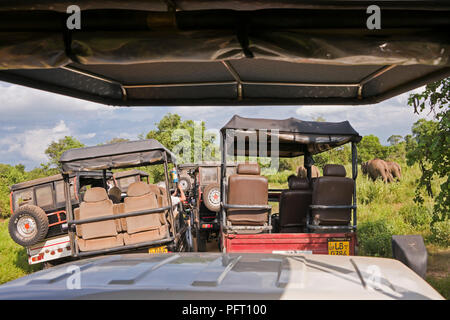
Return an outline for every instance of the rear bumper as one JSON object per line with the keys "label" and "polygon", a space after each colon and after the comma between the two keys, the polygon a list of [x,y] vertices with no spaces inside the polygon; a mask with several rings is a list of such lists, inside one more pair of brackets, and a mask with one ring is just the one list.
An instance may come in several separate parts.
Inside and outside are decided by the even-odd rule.
{"label": "rear bumper", "polygon": [[281,251],[305,252],[315,254],[328,254],[328,241],[332,239],[348,239],[349,243],[349,255],[356,255],[357,238],[355,232],[349,232],[347,233],[294,233],[272,234],[222,234],[223,239],[224,248],[227,253],[239,252],[242,253],[278,253]]}
{"label": "rear bumper", "polygon": [[71,256],[71,252],[69,236],[61,236],[45,240],[37,244],[27,248],[28,260],[28,264],[35,264],[48,261],[55,260]]}

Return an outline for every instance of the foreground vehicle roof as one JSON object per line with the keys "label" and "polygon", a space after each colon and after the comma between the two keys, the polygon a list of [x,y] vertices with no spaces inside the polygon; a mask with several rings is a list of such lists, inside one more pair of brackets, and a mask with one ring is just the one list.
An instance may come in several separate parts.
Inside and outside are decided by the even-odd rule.
{"label": "foreground vehicle roof", "polygon": [[[134,254],[107,256],[99,257],[66,264],[32,274],[0,286],[0,299],[202,299],[315,299],[443,299],[434,289],[415,273],[397,260],[381,258],[313,255],[189,253],[176,253],[161,255]],[[68,282],[72,283],[75,268],[79,271],[79,290],[69,289]]]}
{"label": "foreground vehicle roof", "polygon": [[106,104],[123,106],[220,105],[368,104],[378,102],[450,75],[450,43],[447,31],[450,26],[450,6],[448,1],[376,1],[381,10],[381,30],[368,30],[366,23],[370,15],[365,11],[374,1],[305,0],[229,1],[174,0],[134,1],[107,0],[93,1],[82,0],[75,2],[82,9],[80,30],[67,30],[66,25],[68,1],[19,0],[0,3],[0,80]]}
{"label": "foreground vehicle roof", "polygon": [[152,139],[146,139],[148,140],[129,141],[110,144],[72,149],[65,151],[60,158],[60,162],[62,165],[62,172],[67,173],[85,171],[134,167],[164,163],[164,157],[166,154],[168,162],[176,163],[176,159],[175,155],[156,140]]}
{"label": "foreground vehicle roof", "polygon": [[[280,120],[276,119],[268,119],[246,118],[235,115],[221,130],[223,134],[227,134],[227,138],[232,138],[232,147],[227,147],[227,153],[237,155],[249,155],[249,150],[252,146],[258,150],[261,145],[260,140],[265,139],[267,146],[265,151],[270,157],[273,143],[278,143],[276,150],[280,157],[296,157],[304,154],[307,149],[312,154],[323,152],[350,142],[359,142],[362,138],[348,121],[338,122],[333,122],[305,121],[294,118]],[[249,141],[254,140],[253,146]],[[246,143],[239,143],[240,140]]]}

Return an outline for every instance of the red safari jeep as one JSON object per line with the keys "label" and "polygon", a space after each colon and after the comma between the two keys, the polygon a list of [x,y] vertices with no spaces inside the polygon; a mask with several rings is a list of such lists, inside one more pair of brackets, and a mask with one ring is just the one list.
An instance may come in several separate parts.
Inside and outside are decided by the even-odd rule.
{"label": "red safari jeep", "polygon": [[[338,123],[303,121],[293,118],[284,120],[243,118],[235,115],[221,130],[222,141],[221,204],[221,247],[223,252],[260,252],[269,253],[304,252],[318,254],[345,255],[354,255],[356,250],[356,212],[357,144],[362,137],[354,130],[348,121]],[[282,158],[304,156],[304,165],[307,170],[307,179],[296,176],[289,177],[289,190],[269,190],[267,178],[261,175],[259,165],[255,163],[238,164],[236,173],[227,178],[226,169],[228,156],[253,156],[271,157],[273,161]],[[324,177],[311,178],[311,167],[313,163],[313,155],[341,146],[347,143],[352,143],[352,170],[350,179],[343,165],[331,164],[324,165]],[[269,201],[279,202],[279,213],[273,214]]]}

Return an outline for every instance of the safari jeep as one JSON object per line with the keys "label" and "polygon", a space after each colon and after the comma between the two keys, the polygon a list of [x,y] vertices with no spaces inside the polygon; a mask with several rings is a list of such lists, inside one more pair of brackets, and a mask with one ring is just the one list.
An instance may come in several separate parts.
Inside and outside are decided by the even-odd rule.
{"label": "safari jeep", "polygon": [[[72,257],[77,258],[115,253],[137,252],[156,253],[165,253],[175,251],[191,251],[192,245],[192,238],[190,234],[190,229],[181,208],[173,206],[168,175],[168,164],[176,165],[176,157],[167,149],[155,139],[131,141],[67,150],[60,158],[66,194],[69,194],[70,175],[93,170],[102,170],[104,177],[108,171],[139,167],[159,165],[163,166],[165,175],[164,187],[138,180],[126,185],[126,192],[120,189],[120,183],[108,190],[106,184],[88,189],[83,200],[78,207],[74,207],[71,202],[66,200],[65,206],[67,211],[68,239],[67,249]],[[116,195],[112,200],[108,195]]]}
{"label": "safari jeep", "polygon": [[[283,120],[243,118],[236,115],[221,129],[222,143],[221,200],[221,247],[223,252],[263,252],[267,253],[290,252],[337,255],[356,255],[357,208],[356,203],[357,151],[356,145],[362,138],[347,121],[337,123],[325,122],[303,121],[293,118]],[[238,165],[235,174],[228,175],[227,158],[238,156],[247,156],[252,154],[272,158],[289,158],[303,156],[308,177],[291,176],[288,180],[288,190],[270,190],[268,184],[268,179],[262,175],[258,163],[243,163]],[[312,178],[311,167],[314,162],[312,156],[348,143],[352,146],[352,168],[349,178],[343,165],[329,164],[324,166],[323,177]],[[279,212],[272,215],[272,207],[268,202],[278,202]]]}
{"label": "safari jeep", "polygon": [[[28,181],[12,185],[10,196],[11,218],[9,224],[9,233],[13,240],[27,249],[29,263],[34,264],[44,262],[50,265],[63,258],[70,256],[70,250],[67,249],[69,240],[67,230],[66,200],[64,190],[64,180],[61,174]],[[101,171],[72,173],[69,178],[71,204],[76,209],[83,199],[87,189],[103,185],[103,175]],[[116,186],[127,186],[133,181],[139,181],[149,175],[145,172],[134,170],[119,172],[115,175],[110,172],[106,173],[107,182],[112,182]]]}
{"label": "safari jeep", "polygon": [[[218,213],[220,210],[220,172],[221,164],[218,162],[204,162],[200,164],[184,164],[177,166],[180,170],[180,183],[186,194],[188,206],[192,207],[193,215],[193,220],[192,224],[196,238],[198,251],[206,251],[206,243],[218,237],[219,233],[219,220]],[[227,174],[233,174],[236,170],[236,164],[229,164]]]}

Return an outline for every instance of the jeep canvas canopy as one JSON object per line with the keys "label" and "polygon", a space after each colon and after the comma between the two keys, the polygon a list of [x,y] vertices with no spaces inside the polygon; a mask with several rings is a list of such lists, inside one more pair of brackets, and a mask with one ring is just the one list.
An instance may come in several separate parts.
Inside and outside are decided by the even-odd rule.
{"label": "jeep canvas canopy", "polygon": [[163,164],[166,156],[169,163],[176,163],[176,156],[172,153],[156,140],[152,139],[146,140],[121,142],[96,146],[72,149],[64,152],[60,159],[62,166],[62,172],[66,173],[96,170],[114,169],[141,166],[159,164]]}
{"label": "jeep canvas canopy", "polygon": [[222,134],[226,136],[231,146],[227,145],[227,154],[236,155],[244,155],[248,156],[253,143],[254,151],[260,152],[264,146],[266,154],[270,157],[272,148],[272,142],[277,140],[279,145],[278,152],[280,157],[295,157],[304,155],[307,150],[311,155],[326,151],[349,142],[359,142],[362,137],[354,129],[348,121],[338,122],[329,122],[303,121],[292,117],[284,120],[270,119],[245,118],[235,115],[221,130]]}
{"label": "jeep canvas canopy", "polygon": [[139,175],[144,177],[148,177],[150,175],[146,172],[141,170],[132,169],[132,170],[123,171],[119,171],[114,173],[114,178],[118,179],[136,175]]}
{"label": "jeep canvas canopy", "polygon": [[[228,105],[364,104],[376,103],[450,75],[450,39],[447,32],[450,26],[450,5],[448,1],[375,1],[381,10],[381,29],[369,30],[367,9],[374,1],[303,0],[227,1],[178,0],[130,1],[108,0],[91,1],[43,0],[2,1],[0,5],[0,80],[101,103],[122,106]],[[69,15],[65,11],[74,3],[81,9],[80,29],[69,30],[66,25]]]}

